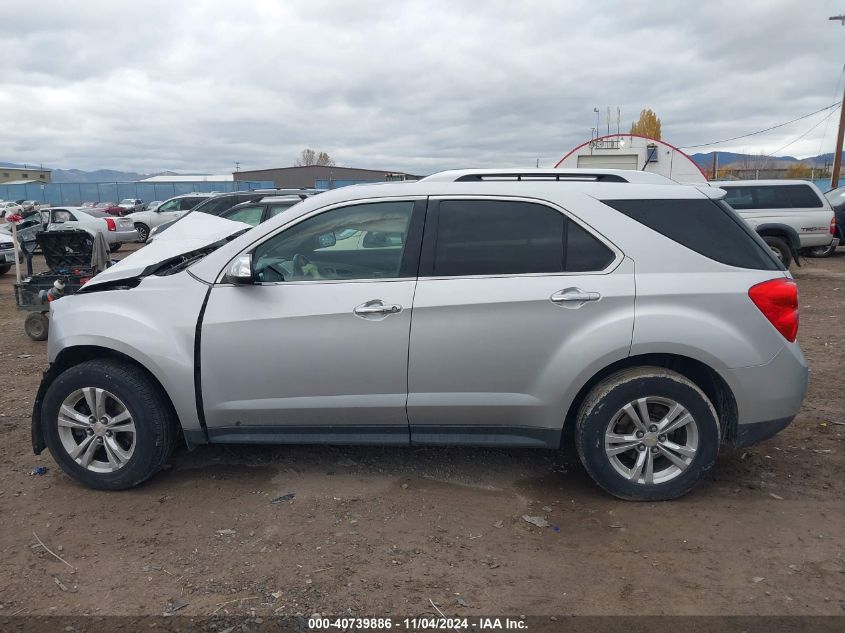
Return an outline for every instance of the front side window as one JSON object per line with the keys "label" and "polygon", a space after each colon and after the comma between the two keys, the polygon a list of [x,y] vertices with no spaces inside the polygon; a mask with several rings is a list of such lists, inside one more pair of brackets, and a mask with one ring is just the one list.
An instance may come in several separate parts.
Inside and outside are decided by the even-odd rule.
{"label": "front side window", "polygon": [[448,200],[440,202],[432,270],[434,276],[508,275],[532,273],[552,273],[598,271],[607,267],[614,258],[613,252],[588,232],[555,209],[540,204],[518,201],[476,200]]}
{"label": "front side window", "polygon": [[269,206],[268,219],[272,218],[287,210],[291,208],[295,202],[290,204],[285,204],[273,205]]}
{"label": "front side window", "polygon": [[168,201],[161,205],[155,210],[158,212],[176,211],[180,209],[180,199],[175,199]]}
{"label": "front side window", "polygon": [[261,222],[264,211],[264,206],[249,206],[236,209],[231,209],[220,216],[233,221],[243,222],[255,226],[261,223]]}
{"label": "front side window", "polygon": [[[405,240],[409,230],[414,203],[410,201],[361,204],[334,209],[303,221],[277,234],[256,248],[253,254],[253,266],[256,279],[260,282],[335,280],[387,279],[399,277],[404,253]],[[374,233],[399,236],[391,240],[379,240],[378,246],[372,243]]]}

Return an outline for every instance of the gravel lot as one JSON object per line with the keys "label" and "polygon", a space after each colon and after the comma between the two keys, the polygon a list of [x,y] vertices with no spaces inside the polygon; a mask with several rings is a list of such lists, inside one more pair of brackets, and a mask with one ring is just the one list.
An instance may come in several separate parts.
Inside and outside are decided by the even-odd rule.
{"label": "gravel lot", "polygon": [[[184,615],[231,614],[433,614],[430,599],[447,615],[502,614],[731,614],[845,614],[845,484],[845,392],[841,384],[845,347],[839,322],[845,312],[845,249],[835,257],[792,268],[801,289],[802,323],[799,338],[812,367],[809,395],[796,422],[774,439],[747,450],[723,449],[717,467],[704,486],[688,497],[671,503],[625,503],[606,496],[591,483],[572,453],[518,450],[347,447],[206,447],[174,454],[171,468],[139,488],[116,494],[84,489],[60,472],[48,454],[32,455],[29,433],[31,405],[46,361],[46,345],[26,339],[13,296],[14,272],[0,278],[0,368],[4,377],[0,429],[0,614],[160,614],[179,605]],[[520,518],[525,514],[544,516],[553,527],[537,528]],[[60,561],[37,544],[37,537],[66,562]],[[47,466],[44,476],[29,475],[35,466]],[[294,499],[272,503],[290,492]]]}

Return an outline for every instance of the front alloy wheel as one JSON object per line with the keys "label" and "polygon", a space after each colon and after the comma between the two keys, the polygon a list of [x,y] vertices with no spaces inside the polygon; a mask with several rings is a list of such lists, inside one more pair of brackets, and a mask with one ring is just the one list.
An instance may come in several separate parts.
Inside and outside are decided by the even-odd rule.
{"label": "front alloy wheel", "polygon": [[56,462],[68,475],[93,488],[115,490],[129,488],[142,482],[162,468],[175,445],[178,423],[174,418],[171,405],[162,387],[143,368],[128,362],[109,359],[98,359],[84,362],[66,369],[54,379],[46,391],[40,409],[40,423],[46,444]]}
{"label": "front alloy wheel", "polygon": [[85,387],[70,394],[63,402],[59,410],[58,421],[58,434],[63,446],[71,458],[82,467],[96,473],[109,473],[121,469],[132,457],[136,442],[136,428],[130,412],[124,403],[112,393],[98,387]]}

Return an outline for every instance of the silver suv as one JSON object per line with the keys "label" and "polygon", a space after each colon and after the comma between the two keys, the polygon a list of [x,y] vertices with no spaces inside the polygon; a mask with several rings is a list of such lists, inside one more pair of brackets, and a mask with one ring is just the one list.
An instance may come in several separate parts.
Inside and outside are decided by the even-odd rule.
{"label": "silver suv", "polygon": [[163,466],[179,438],[191,448],[206,443],[353,443],[512,446],[557,449],[572,441],[588,473],[604,490],[624,499],[659,500],[685,495],[714,466],[721,442],[742,446],[768,438],[789,424],[800,408],[807,382],[807,366],[797,342],[798,310],[796,284],[767,247],[721,199],[722,189],[678,185],[655,174],[609,170],[503,171],[477,170],[439,173],[416,182],[350,186],[312,197],[255,227],[199,213],[186,216],[161,238],[97,276],[79,293],[51,302],[49,365],[34,405],[32,433],[35,452],[48,448],[59,465],[73,477],[95,488],[122,489],[144,481]]}

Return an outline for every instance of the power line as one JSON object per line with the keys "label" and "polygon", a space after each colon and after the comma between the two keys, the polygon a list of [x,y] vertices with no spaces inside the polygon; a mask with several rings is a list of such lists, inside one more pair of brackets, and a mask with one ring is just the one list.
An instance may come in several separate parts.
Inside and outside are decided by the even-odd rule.
{"label": "power line", "polygon": [[804,133],[792,141],[781,147],[776,150],[770,154],[767,154],[766,157],[772,157],[774,156],[803,138],[818,127],[823,123],[829,119],[831,115],[835,113],[838,108],[834,108],[826,116],[814,125],[808,130]]}
{"label": "power line", "polygon": [[753,136],[776,129],[807,118],[827,110],[840,106],[839,102],[835,103],[813,112],[791,120],[765,129],[750,133],[730,138],[717,141],[680,147],[680,149],[689,149],[715,145]]}
{"label": "power line", "polygon": [[[830,118],[825,119],[827,122],[825,126],[823,134],[820,140],[819,146],[816,155],[821,155],[822,151],[829,127]],[[845,75],[845,66],[844,64],[840,73],[834,93],[834,99],[840,92],[840,85]]]}

